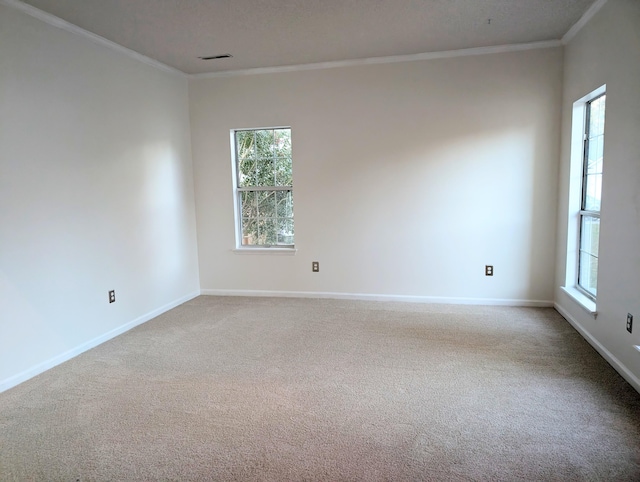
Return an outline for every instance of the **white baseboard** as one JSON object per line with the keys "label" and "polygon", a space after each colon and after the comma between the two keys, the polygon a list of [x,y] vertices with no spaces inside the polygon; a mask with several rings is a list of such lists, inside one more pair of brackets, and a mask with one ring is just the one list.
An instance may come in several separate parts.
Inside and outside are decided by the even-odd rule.
{"label": "white baseboard", "polygon": [[472,298],[440,297],[375,294],[324,292],[290,291],[246,290],[201,289],[201,295],[226,296],[273,297],[296,298],[320,298],[344,300],[383,301],[391,301],[438,304],[483,305],[529,307],[554,307],[553,301],[543,300],[504,299]]}
{"label": "white baseboard", "polygon": [[578,332],[592,346],[634,389],[640,393],[640,379],[637,377],[621,362],[595,338],[567,311],[557,303],[554,303],[554,307]]}
{"label": "white baseboard", "polygon": [[158,316],[169,310],[198,296],[200,293],[197,291],[189,294],[141,316],[104,334],[78,346],[6,379],[0,381],[0,393],[9,389],[54,367],[129,330]]}

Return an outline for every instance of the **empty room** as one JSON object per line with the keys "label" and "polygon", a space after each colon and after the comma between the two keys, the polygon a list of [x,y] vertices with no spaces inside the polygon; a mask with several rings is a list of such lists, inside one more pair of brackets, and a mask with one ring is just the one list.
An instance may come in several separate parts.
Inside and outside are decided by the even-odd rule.
{"label": "empty room", "polygon": [[0,480],[434,480],[640,480],[640,0],[0,0]]}

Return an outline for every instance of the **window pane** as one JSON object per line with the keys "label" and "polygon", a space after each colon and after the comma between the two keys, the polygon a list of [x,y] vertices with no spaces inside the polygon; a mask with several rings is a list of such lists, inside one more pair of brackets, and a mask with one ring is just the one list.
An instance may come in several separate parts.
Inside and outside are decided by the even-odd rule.
{"label": "window pane", "polygon": [[603,143],[604,139],[601,135],[594,138],[589,138],[587,149],[588,149],[587,174],[599,173],[602,171],[602,162],[604,142]]}
{"label": "window pane", "polygon": [[255,150],[254,135],[254,131],[236,131],[236,145],[237,155],[239,159],[251,158],[255,158]]}
{"label": "window pane", "polygon": [[266,158],[260,159],[256,161],[256,174],[254,184],[256,186],[275,186],[275,178],[274,165],[273,158]]}
{"label": "window pane", "polygon": [[274,147],[273,152],[275,157],[286,158],[291,158],[291,133],[290,129],[278,129],[274,131]]}
{"label": "window pane", "polygon": [[258,243],[258,237],[257,222],[255,218],[242,218],[242,245],[254,245]]}
{"label": "window pane", "polygon": [[275,164],[275,185],[280,186],[292,186],[292,162],[291,158],[277,158],[274,160]]}
{"label": "window pane", "polygon": [[592,175],[587,175],[586,180],[584,206],[584,210],[596,211],[600,212],[601,202],[601,194],[602,174],[596,174]]}
{"label": "window pane", "polygon": [[579,280],[578,282],[581,287],[594,296],[597,294],[597,280],[598,258],[582,252],[580,254],[580,265]]}
{"label": "window pane", "polygon": [[597,279],[598,261],[600,220],[598,217],[588,216],[582,216],[581,225],[579,271],[579,275],[578,284],[588,292],[595,296],[597,291]]}
{"label": "window pane", "polygon": [[274,135],[274,130],[259,130],[255,131],[256,139],[256,158],[261,159],[272,159],[273,155]]}
{"label": "window pane", "polygon": [[278,218],[277,223],[277,244],[293,244],[293,219],[289,218]]}
{"label": "window pane", "polygon": [[601,206],[602,167],[603,163],[605,106],[606,96],[601,96],[588,104],[588,110],[589,122],[587,128],[587,158],[585,161],[585,180],[583,200],[583,209],[595,211],[599,211]]}
{"label": "window pane", "polygon": [[258,244],[263,245],[273,245],[277,244],[277,234],[276,223],[274,218],[260,218],[258,222],[259,232],[259,240]]}
{"label": "window pane", "polygon": [[589,130],[589,137],[593,137],[604,134],[605,112],[606,95],[603,95],[590,103]]}
{"label": "window pane", "polygon": [[245,159],[239,160],[238,173],[238,186],[243,187],[254,186],[256,181],[256,164],[254,159]]}
{"label": "window pane", "polygon": [[290,129],[266,129],[253,131],[237,131],[236,136],[238,159],[238,187],[263,186],[283,186],[292,185],[291,133]]}
{"label": "window pane", "polygon": [[284,217],[293,218],[293,208],[291,200],[292,196],[291,191],[276,191],[276,211],[278,217]]}
{"label": "window pane", "polygon": [[593,172],[601,174],[603,171],[603,144],[604,138],[600,136],[600,153],[598,158],[596,158]]}
{"label": "window pane", "polygon": [[582,216],[581,227],[581,235],[580,250],[596,257],[599,255],[599,240],[600,218],[589,216]]}
{"label": "window pane", "polygon": [[241,195],[241,207],[242,217],[248,218],[251,217],[257,217],[256,191],[245,191],[240,193]]}
{"label": "window pane", "polygon": [[258,216],[261,218],[268,217],[272,218],[275,217],[276,206],[275,199],[275,191],[257,191],[258,207]]}

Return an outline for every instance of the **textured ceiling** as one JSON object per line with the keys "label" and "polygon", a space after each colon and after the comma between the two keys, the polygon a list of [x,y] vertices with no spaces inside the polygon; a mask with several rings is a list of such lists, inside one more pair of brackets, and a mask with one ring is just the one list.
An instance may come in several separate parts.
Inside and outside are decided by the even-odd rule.
{"label": "textured ceiling", "polygon": [[[189,74],[391,56],[553,40],[559,40],[580,18],[595,0],[24,0],[24,2],[123,46]],[[197,57],[227,53],[234,55],[231,59],[204,61]]]}

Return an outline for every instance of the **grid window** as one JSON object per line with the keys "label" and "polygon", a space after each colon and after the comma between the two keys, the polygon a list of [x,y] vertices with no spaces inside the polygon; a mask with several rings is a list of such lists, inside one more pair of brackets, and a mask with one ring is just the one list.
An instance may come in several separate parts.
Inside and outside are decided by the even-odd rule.
{"label": "grid window", "polygon": [[604,131],[606,95],[603,94],[586,103],[586,115],[583,156],[583,173],[581,207],[579,215],[580,219],[579,251],[578,268],[578,287],[590,297],[595,300],[597,293],[598,256],[599,244],[600,218],[604,140]]}
{"label": "grid window", "polygon": [[237,224],[238,244],[243,247],[294,247],[293,191],[292,180],[291,128],[271,128],[271,129],[237,130],[233,132],[236,184],[236,200],[238,208]]}

